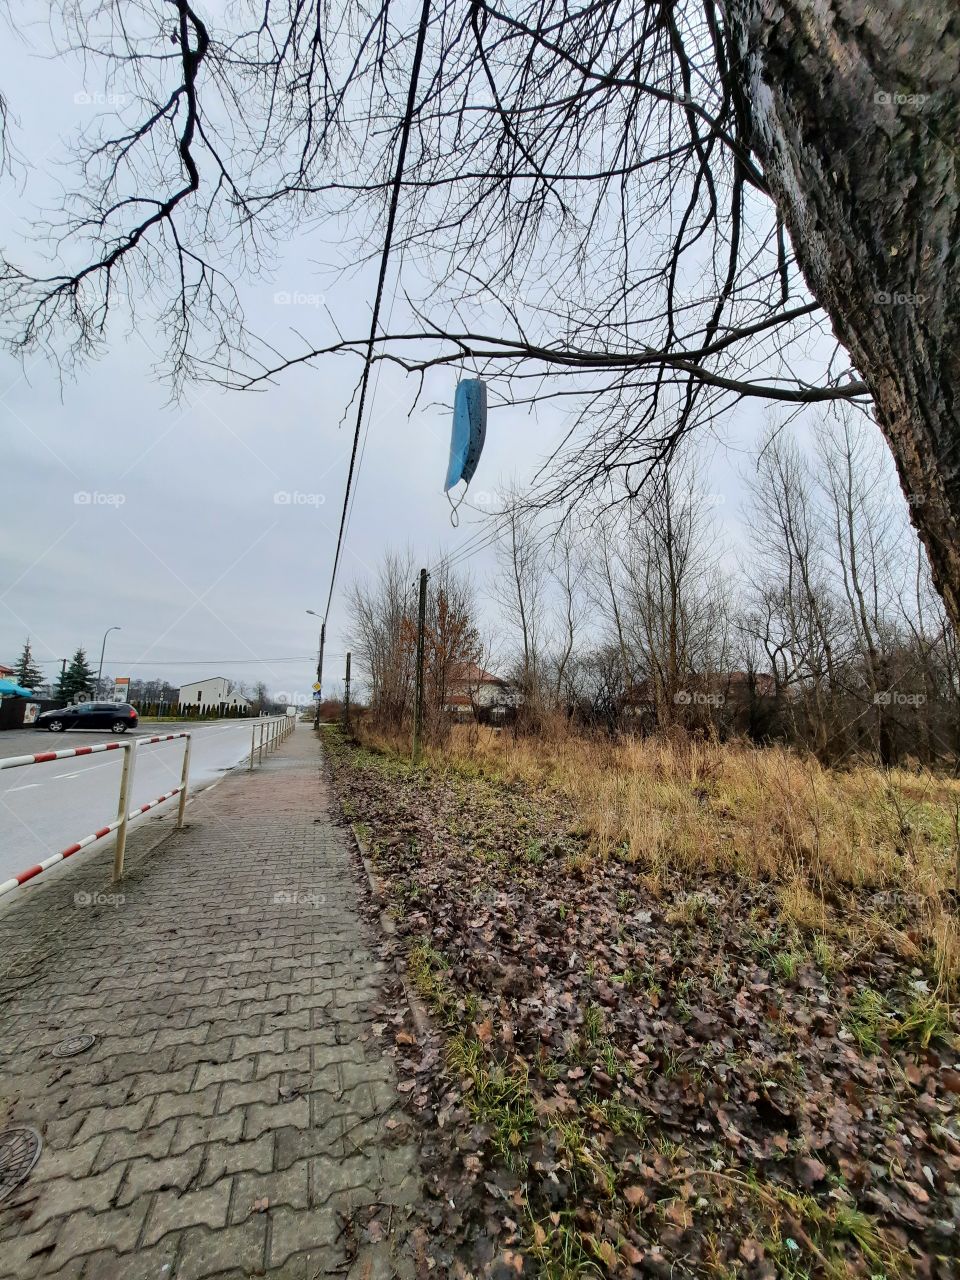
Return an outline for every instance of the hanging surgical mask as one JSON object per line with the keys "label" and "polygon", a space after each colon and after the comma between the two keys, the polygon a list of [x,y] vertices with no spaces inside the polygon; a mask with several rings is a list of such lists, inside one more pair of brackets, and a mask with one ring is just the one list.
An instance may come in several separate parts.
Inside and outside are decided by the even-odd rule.
{"label": "hanging surgical mask", "polygon": [[[476,470],[484,444],[486,428],[487,410],[486,385],[481,379],[467,378],[460,381],[456,388],[449,464],[445,484],[446,492],[462,481],[468,485]],[[458,505],[451,501],[454,517]]]}

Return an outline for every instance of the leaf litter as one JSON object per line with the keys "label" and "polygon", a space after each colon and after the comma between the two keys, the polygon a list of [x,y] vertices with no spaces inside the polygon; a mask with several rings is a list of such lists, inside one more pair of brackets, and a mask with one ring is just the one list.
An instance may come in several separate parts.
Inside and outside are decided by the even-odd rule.
{"label": "leaf litter", "polygon": [[462,1276],[590,1276],[834,1277],[957,1276],[960,1251],[960,1065],[956,1013],[920,973],[878,942],[839,960],[821,938],[783,922],[774,885],[727,876],[653,881],[634,863],[592,855],[563,796],[433,768],[418,768],[338,739],[328,741],[330,767],[345,819],[356,821],[397,927],[386,953],[398,953],[437,1030],[421,1042],[398,1013],[379,1025],[394,1042],[402,1104],[418,1118],[428,1197],[412,1240],[422,1273]]}

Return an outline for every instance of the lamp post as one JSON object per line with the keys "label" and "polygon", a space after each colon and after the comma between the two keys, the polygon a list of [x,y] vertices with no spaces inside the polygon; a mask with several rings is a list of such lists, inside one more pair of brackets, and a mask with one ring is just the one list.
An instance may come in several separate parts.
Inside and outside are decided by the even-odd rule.
{"label": "lamp post", "polygon": [[123,629],[119,626],[111,626],[104,634],[97,677],[95,698],[99,698],[99,693],[100,683],[104,658],[106,639],[110,632],[114,630],[118,630]]}
{"label": "lamp post", "polygon": [[[323,657],[325,641],[325,620],[321,619],[321,625],[316,676],[317,684],[322,686],[322,677]],[[315,712],[314,725],[315,729],[319,729],[319,710],[321,698],[322,688],[318,688],[315,692],[319,695],[315,699]],[[322,616],[312,610],[308,609],[307,614],[318,618]]]}

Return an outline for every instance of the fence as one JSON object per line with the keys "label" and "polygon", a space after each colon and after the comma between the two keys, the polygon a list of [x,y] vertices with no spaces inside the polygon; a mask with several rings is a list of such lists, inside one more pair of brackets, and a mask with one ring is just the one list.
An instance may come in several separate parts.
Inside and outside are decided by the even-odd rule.
{"label": "fence", "polygon": [[[124,752],[116,819],[63,850],[45,859],[16,876],[0,883],[0,897],[32,879],[48,868],[72,856],[83,849],[116,831],[117,835],[114,859],[114,881],[122,878],[125,847],[129,823],[176,795],[180,797],[176,826],[182,828],[188,788],[191,745],[191,732],[182,732],[139,738],[123,742],[114,741],[75,748],[0,759],[0,770],[36,765],[111,751]],[[136,753],[144,747],[177,739],[185,740],[180,783],[170,791],[132,810],[128,809],[135,768]]]}
{"label": "fence", "polygon": [[268,753],[276,748],[296,728],[297,717],[285,714],[277,717],[265,717],[253,723],[248,772],[254,768],[254,755],[257,754],[257,763],[262,762],[264,750]]}

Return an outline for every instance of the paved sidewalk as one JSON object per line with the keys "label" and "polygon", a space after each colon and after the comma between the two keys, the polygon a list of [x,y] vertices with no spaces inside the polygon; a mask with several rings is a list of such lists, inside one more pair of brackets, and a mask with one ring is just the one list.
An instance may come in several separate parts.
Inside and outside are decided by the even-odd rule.
{"label": "paved sidewalk", "polygon": [[[31,1176],[0,1205],[0,1277],[64,1276],[76,1280],[194,1280],[262,1276],[309,1280],[334,1271],[366,1280],[394,1273],[390,1251],[396,1225],[420,1191],[414,1146],[398,1106],[393,1066],[375,1031],[381,964],[360,911],[355,862],[344,834],[330,823],[313,731],[302,725],[254,774],[233,773],[187,808],[188,826],[145,856],[132,841],[123,886],[109,885],[112,849],[81,854],[63,875],[0,913],[0,1127],[28,1123],[43,1132],[44,1149]],[[93,1049],[63,1061],[49,1054],[58,1041],[87,1031],[98,1035]],[[120,904],[75,905],[75,895],[123,892]],[[383,1206],[372,1228],[361,1228],[374,1204]]]}

